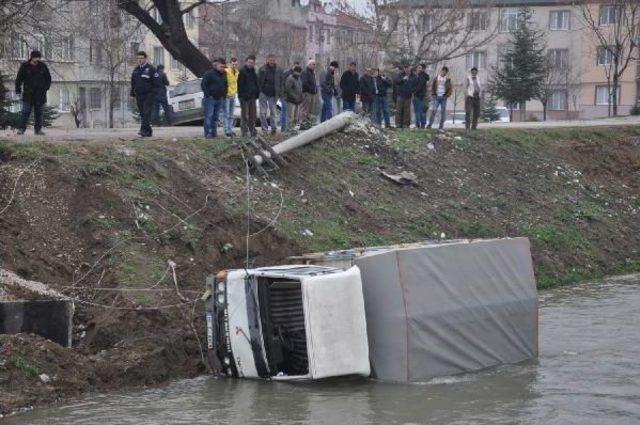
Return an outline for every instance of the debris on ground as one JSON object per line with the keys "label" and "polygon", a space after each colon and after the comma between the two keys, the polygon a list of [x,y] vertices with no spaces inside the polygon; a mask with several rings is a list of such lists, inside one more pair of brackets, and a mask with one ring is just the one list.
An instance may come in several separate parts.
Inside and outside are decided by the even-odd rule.
{"label": "debris on ground", "polygon": [[416,184],[417,177],[415,173],[406,171],[403,171],[397,174],[392,174],[382,171],[381,170],[381,174],[388,179],[398,184],[403,185],[409,185]]}

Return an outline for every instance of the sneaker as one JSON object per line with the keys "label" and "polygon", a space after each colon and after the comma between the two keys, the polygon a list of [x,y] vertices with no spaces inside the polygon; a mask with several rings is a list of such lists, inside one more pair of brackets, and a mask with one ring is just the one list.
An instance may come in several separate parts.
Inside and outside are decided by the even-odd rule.
{"label": "sneaker", "polygon": [[16,134],[19,135],[24,135],[25,131],[24,129],[18,129]]}

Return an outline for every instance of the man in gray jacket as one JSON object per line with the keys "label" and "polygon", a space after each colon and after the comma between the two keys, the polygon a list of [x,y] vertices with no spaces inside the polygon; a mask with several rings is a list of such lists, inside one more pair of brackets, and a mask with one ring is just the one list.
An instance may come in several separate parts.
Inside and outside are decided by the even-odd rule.
{"label": "man in gray jacket", "polygon": [[259,98],[261,127],[264,134],[268,134],[269,126],[267,120],[267,109],[269,112],[271,131],[272,135],[276,133],[277,124],[276,107],[277,101],[281,94],[282,84],[282,71],[277,65],[275,55],[269,54],[267,57],[267,63],[261,67],[258,73],[258,79],[260,90]]}
{"label": "man in gray jacket", "polygon": [[295,66],[292,73],[286,78],[284,89],[284,94],[287,104],[287,109],[288,117],[286,130],[294,130],[299,120],[299,109],[303,99],[303,89],[301,77],[302,69],[300,66]]}

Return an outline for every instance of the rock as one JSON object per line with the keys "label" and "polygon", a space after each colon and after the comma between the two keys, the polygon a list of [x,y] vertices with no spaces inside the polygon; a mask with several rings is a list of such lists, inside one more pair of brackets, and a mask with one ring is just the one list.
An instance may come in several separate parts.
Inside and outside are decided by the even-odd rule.
{"label": "rock", "polygon": [[426,145],[429,150],[435,150],[435,145],[432,143],[430,142]]}
{"label": "rock", "polygon": [[47,383],[51,381],[51,379],[48,375],[43,373],[43,374],[38,375],[41,382],[46,384]]}
{"label": "rock", "polygon": [[387,172],[380,172],[384,177],[398,184],[403,185],[411,185],[416,183],[417,177],[413,172],[403,171],[401,173],[395,174],[385,173]]}
{"label": "rock", "polygon": [[302,233],[304,236],[308,236],[310,237],[314,236],[313,232],[308,229],[304,229],[302,232]]}

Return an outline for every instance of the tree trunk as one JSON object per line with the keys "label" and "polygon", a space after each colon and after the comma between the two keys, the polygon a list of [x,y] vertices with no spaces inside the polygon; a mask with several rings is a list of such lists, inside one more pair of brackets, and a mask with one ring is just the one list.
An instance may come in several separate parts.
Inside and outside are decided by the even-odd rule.
{"label": "tree trunk", "polygon": [[543,102],[543,121],[546,121],[547,119],[547,109],[546,102]]}
{"label": "tree trunk", "polygon": [[613,92],[612,101],[613,105],[612,106],[613,116],[617,116],[618,114],[618,96],[619,94],[617,89],[618,87],[618,80],[619,78],[617,66],[616,64],[613,75]]}
{"label": "tree trunk", "polygon": [[160,24],[139,4],[137,0],[118,0],[118,6],[137,19],[151,31],[158,39],[163,46],[177,61],[181,63],[194,74],[198,77],[202,77],[211,67],[211,63],[207,57],[189,40],[183,21],[183,16],[181,10],[181,3],[177,0],[152,0],[153,4],[158,11],[162,20],[162,24]]}

